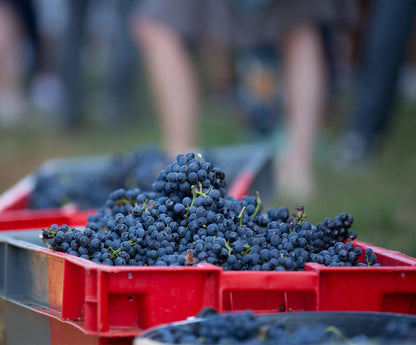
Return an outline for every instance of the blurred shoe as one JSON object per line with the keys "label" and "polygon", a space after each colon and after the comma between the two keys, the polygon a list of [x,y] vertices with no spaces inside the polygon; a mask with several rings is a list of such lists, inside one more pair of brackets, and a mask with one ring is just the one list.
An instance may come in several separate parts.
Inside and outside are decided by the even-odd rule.
{"label": "blurred shoe", "polygon": [[24,97],[20,92],[11,90],[8,90],[0,92],[0,126],[4,126],[7,127],[12,126],[18,123],[23,119],[24,113],[26,109],[26,103]]}
{"label": "blurred shoe", "polygon": [[283,198],[298,203],[303,203],[310,200],[313,196],[315,191],[315,181],[313,177],[313,173],[304,169],[298,169],[282,162],[275,168],[277,178],[276,193],[281,199]]}
{"label": "blurred shoe", "polygon": [[34,77],[30,89],[30,95],[31,101],[36,109],[43,113],[48,114],[56,115],[62,109],[64,100],[64,88],[62,82],[59,77],[53,74],[47,73],[43,73]]}
{"label": "blurred shoe", "polygon": [[342,170],[350,168],[359,169],[365,169],[370,165],[375,155],[376,141],[373,136],[363,134],[356,131],[348,131],[335,146],[335,153],[334,162],[335,168]]}
{"label": "blurred shoe", "polygon": [[415,102],[416,98],[416,68],[409,65],[405,65],[407,66],[403,66],[401,73],[400,72],[398,87],[400,95],[404,97],[406,100]]}

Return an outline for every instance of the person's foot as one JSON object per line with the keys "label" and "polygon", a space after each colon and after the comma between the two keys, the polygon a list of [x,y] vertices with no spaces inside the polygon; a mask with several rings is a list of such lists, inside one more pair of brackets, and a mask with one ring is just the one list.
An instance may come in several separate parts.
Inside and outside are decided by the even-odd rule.
{"label": "person's foot", "polygon": [[276,192],[278,196],[298,203],[302,203],[308,200],[313,196],[315,189],[315,183],[312,171],[306,168],[302,168],[290,163],[280,162],[275,168],[277,179]]}
{"label": "person's foot", "polygon": [[342,170],[353,167],[355,169],[363,169],[371,163],[375,153],[376,144],[374,136],[366,135],[356,131],[347,131],[340,141],[336,144],[334,162],[336,168]]}
{"label": "person's foot", "polygon": [[24,114],[26,107],[26,103],[24,97],[18,92],[9,90],[7,91],[2,91],[0,94],[0,127],[3,126],[9,127],[14,125],[20,122]]}
{"label": "person's foot", "polygon": [[33,78],[30,89],[30,99],[35,108],[41,112],[47,114],[57,114],[63,107],[65,96],[65,92],[63,84],[59,77],[53,74],[49,73],[40,73]]}

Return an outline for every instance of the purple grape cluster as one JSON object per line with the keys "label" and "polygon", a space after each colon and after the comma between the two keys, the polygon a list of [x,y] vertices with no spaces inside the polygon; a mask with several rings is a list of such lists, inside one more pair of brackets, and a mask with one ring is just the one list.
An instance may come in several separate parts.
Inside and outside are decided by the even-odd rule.
{"label": "purple grape cluster", "polygon": [[29,205],[31,209],[59,208],[69,203],[76,204],[79,209],[93,209],[102,206],[107,199],[110,192],[119,188],[125,188],[127,189],[137,187],[143,190],[150,190],[154,181],[154,177],[168,162],[167,157],[159,150],[153,147],[149,147],[138,150],[110,156],[108,161],[101,168],[86,169],[79,163],[80,167],[74,167],[73,171],[61,170],[52,171],[48,170],[44,171],[40,170],[35,174],[33,191],[30,196]]}
{"label": "purple grape cluster", "polygon": [[[109,265],[172,266],[208,263],[220,266],[225,270],[259,270],[270,271],[303,270],[306,262],[316,262],[330,266],[357,266],[361,250],[348,241],[353,217],[344,213],[333,219],[329,218],[315,226],[308,222],[302,205],[297,207],[291,216],[287,208],[271,208],[263,214],[260,195],[242,197],[241,201],[226,194],[226,183],[224,171],[194,153],[178,154],[175,161],[159,172],[150,191],[144,192],[139,189],[118,189],[110,193],[104,207],[98,209],[96,214],[90,216],[84,230],[55,225],[43,230],[43,238],[50,248],[97,262]],[[371,258],[367,263],[375,264]]]}
{"label": "purple grape cluster", "polygon": [[388,320],[378,336],[352,332],[353,336],[347,337],[336,327],[324,323],[316,322],[312,324],[303,324],[297,327],[288,327],[283,321],[263,318],[250,312],[241,313],[213,314],[193,324],[170,325],[157,328],[144,337],[159,342],[169,344],[209,344],[213,345],[220,344],[258,345],[281,344],[287,345],[322,344],[328,345],[333,344],[344,345],[351,344],[371,345],[378,344],[414,344],[416,340],[416,324],[409,320]]}
{"label": "purple grape cluster", "polygon": [[334,245],[338,242],[343,242],[346,238],[355,239],[357,234],[354,232],[348,232],[353,223],[354,219],[350,214],[342,213],[336,217],[332,219],[328,217],[324,221],[317,224],[316,227],[315,235],[312,241],[312,244],[314,248],[314,251],[325,250]]}

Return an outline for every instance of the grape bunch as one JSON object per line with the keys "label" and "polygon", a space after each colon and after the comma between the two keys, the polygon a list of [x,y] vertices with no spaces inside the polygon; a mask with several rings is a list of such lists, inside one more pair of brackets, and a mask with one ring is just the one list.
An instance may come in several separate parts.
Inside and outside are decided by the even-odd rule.
{"label": "grape bunch", "polygon": [[311,254],[311,262],[316,262],[328,266],[345,266],[346,263],[357,264],[357,257],[362,254],[362,249],[359,247],[354,247],[353,242],[342,243],[344,242],[336,242],[334,246],[329,247],[329,248],[322,251],[317,254]]}
{"label": "grape bunch", "polygon": [[[351,229],[354,218],[344,212],[333,219],[328,218],[315,226],[308,221],[303,206],[297,206],[291,215],[286,207],[268,209],[264,214],[260,195],[244,196],[239,200],[226,194],[226,181],[224,171],[196,153],[178,154],[175,160],[158,173],[150,191],[143,191],[139,188],[129,189],[120,188],[111,192],[103,207],[99,208],[96,214],[90,215],[84,230],[71,228],[55,224],[43,230],[43,239],[49,248],[108,265],[178,266],[208,263],[219,266],[226,270],[255,270],[272,271],[303,270],[306,262],[315,262],[330,266],[359,266],[358,258],[363,252],[350,241],[357,236]],[[366,261],[366,265],[375,265],[376,258],[371,254]]]}
{"label": "grape bunch", "polygon": [[315,233],[313,237],[312,244],[314,248],[314,251],[325,250],[334,245],[338,242],[342,242],[347,238],[351,239],[355,239],[357,235],[354,231],[348,231],[354,221],[354,219],[350,214],[342,213],[333,219],[328,217],[324,221],[317,224],[316,227]]}
{"label": "grape bunch", "polygon": [[100,162],[103,166],[87,170],[83,167],[74,166],[73,171],[50,171],[51,169],[45,171],[39,170],[35,176],[33,190],[30,196],[29,205],[31,209],[35,209],[58,208],[70,203],[76,204],[79,209],[92,209],[102,206],[107,199],[110,192],[119,188],[124,188],[128,189],[137,187],[144,190],[151,190],[155,175],[169,162],[164,153],[157,149],[152,147],[142,149],[124,153],[111,155],[107,161]]}
{"label": "grape bunch", "polygon": [[364,334],[357,334],[348,338],[337,327],[323,323],[305,324],[290,329],[282,321],[263,318],[250,312],[216,314],[210,315],[193,324],[169,325],[157,328],[144,337],[161,343],[172,344],[235,344],[256,345],[283,344],[287,345],[322,344],[359,344],[363,345],[386,344],[414,344],[416,340],[416,325],[411,320],[389,320],[378,336],[372,336]]}
{"label": "grape bunch", "polygon": [[49,174],[37,173],[34,188],[30,195],[29,206],[32,209],[38,209],[59,208],[68,204],[76,204],[79,209],[89,209],[97,207],[102,204],[107,199],[110,192],[115,189],[118,185],[111,182],[102,174],[89,172],[83,173],[73,173],[70,177],[66,174]]}

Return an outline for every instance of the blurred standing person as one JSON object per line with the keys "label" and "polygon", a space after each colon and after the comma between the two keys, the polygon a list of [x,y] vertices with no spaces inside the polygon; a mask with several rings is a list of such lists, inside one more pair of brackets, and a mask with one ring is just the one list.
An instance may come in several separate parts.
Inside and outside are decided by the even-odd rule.
{"label": "blurred standing person", "polygon": [[107,2],[87,0],[70,0],[68,4],[68,20],[63,48],[62,65],[62,76],[64,87],[65,97],[63,113],[62,126],[68,129],[74,129],[79,127],[85,115],[85,86],[82,60],[83,50],[85,50],[88,39],[88,23],[92,12],[106,5],[113,17],[105,30],[101,27],[95,29],[108,35],[107,39],[112,39],[111,48],[109,52],[111,63],[105,87],[106,94],[104,112],[102,122],[112,126],[128,120],[129,104],[129,95],[131,87],[131,70],[133,63],[134,49],[127,20],[128,14],[133,5],[133,0],[120,0]]}
{"label": "blurred standing person", "polygon": [[203,39],[211,40],[227,48],[236,49],[265,44],[278,44],[282,56],[287,99],[286,114],[288,136],[285,157],[277,166],[278,193],[295,198],[308,198],[313,192],[314,185],[313,170],[313,162],[315,142],[326,101],[326,68],[320,32],[321,25],[338,25],[350,21],[354,16],[353,2],[322,0],[312,2],[303,0],[285,1],[257,0],[212,0],[208,1],[178,0],[150,0],[141,2],[141,7],[132,23],[133,31],[148,70],[156,101],[167,152],[173,156],[180,152],[190,151],[197,143],[199,100],[199,92],[192,59],[187,48],[187,42],[192,41],[197,43]]}
{"label": "blurred standing person", "polygon": [[38,39],[34,8],[31,0],[12,0],[14,1],[1,0],[0,3],[0,125],[9,125],[19,121],[24,114],[26,107],[26,87],[25,83],[29,66],[34,64]]}
{"label": "blurred standing person", "polygon": [[64,104],[62,124],[64,128],[74,128],[78,127],[83,116],[82,113],[83,90],[84,84],[82,81],[82,49],[85,30],[85,23],[87,15],[87,11],[90,0],[72,0],[68,2],[68,21],[66,30],[64,35],[65,39],[63,48],[62,65],[62,78],[65,90]]}
{"label": "blurred standing person", "polygon": [[416,0],[399,0],[395,1],[383,0],[372,1],[368,25],[368,29],[364,38],[362,48],[362,56],[358,72],[358,82],[353,101],[353,107],[346,132],[340,144],[338,165],[343,168],[353,165],[366,165],[374,156],[380,147],[380,143],[390,123],[395,100],[400,69],[404,61],[414,21],[416,6]]}

